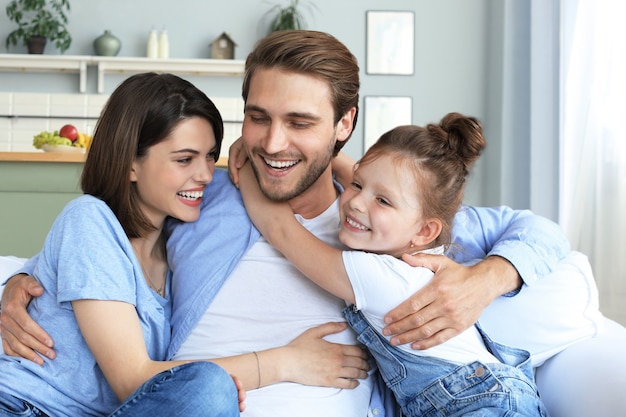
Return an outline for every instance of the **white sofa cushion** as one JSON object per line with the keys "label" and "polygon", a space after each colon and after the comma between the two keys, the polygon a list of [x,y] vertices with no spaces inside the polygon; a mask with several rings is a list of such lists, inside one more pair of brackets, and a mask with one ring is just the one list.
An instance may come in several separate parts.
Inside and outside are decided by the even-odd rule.
{"label": "white sofa cushion", "polygon": [[581,253],[573,251],[561,261],[552,273],[543,277],[531,286],[524,286],[519,294],[513,297],[500,297],[485,309],[479,321],[488,334],[497,342],[526,349],[531,353],[533,367],[540,366],[544,361],[576,343],[593,337],[601,331],[605,321],[599,309],[599,300],[597,286],[587,257]]}

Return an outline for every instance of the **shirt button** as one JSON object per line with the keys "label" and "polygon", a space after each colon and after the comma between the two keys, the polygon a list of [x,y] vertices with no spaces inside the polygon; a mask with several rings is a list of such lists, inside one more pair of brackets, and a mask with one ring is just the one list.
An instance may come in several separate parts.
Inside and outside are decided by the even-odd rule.
{"label": "shirt button", "polygon": [[372,408],[372,415],[376,416],[380,414],[380,410],[378,408],[374,408],[373,410]]}

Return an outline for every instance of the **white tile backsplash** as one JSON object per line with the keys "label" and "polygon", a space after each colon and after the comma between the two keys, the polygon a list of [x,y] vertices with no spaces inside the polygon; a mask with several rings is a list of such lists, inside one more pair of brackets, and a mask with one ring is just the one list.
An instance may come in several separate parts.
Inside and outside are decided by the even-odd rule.
{"label": "white tile backsplash", "polygon": [[0,118],[0,151],[5,152],[10,151],[11,137],[11,124],[10,119],[6,118]]}
{"label": "white tile backsplash", "polygon": [[93,117],[98,118],[105,104],[109,97],[108,95],[96,94],[86,94],[87,102],[87,117]]}
{"label": "white tile backsplash", "polygon": [[224,122],[224,136],[220,153],[220,157],[228,157],[228,151],[231,144],[241,136],[242,124],[241,122]]}
{"label": "white tile backsplash", "polygon": [[221,114],[224,121],[241,121],[243,117],[243,99],[223,98],[211,98],[215,105],[220,111]]}
{"label": "white tile backsplash", "polygon": [[15,116],[50,116],[50,94],[28,93],[13,93],[12,114]]}
{"label": "white tile backsplash", "polygon": [[[92,134],[98,117],[108,98],[108,95],[88,94],[49,94],[0,92],[0,151],[33,152],[39,151],[32,146],[33,136],[43,131],[50,131],[59,130],[64,124],[73,124],[82,132]],[[225,122],[225,136],[221,156],[228,156],[228,146],[240,136],[243,117],[243,100],[239,98],[219,98],[211,98],[220,111]]]}
{"label": "white tile backsplash", "polygon": [[87,96],[83,94],[50,94],[50,115],[65,117],[87,117]]}
{"label": "white tile backsplash", "polygon": [[12,101],[13,93],[4,92],[0,92],[0,115],[11,115],[12,113]]}

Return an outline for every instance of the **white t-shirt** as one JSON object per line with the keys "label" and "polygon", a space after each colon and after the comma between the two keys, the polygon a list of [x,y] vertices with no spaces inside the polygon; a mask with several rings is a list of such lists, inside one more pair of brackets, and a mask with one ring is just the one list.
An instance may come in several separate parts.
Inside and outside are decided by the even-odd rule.
{"label": "white t-shirt", "polygon": [[[343,258],[345,267],[353,288],[357,308],[361,311],[371,325],[380,333],[385,325],[383,319],[386,314],[424,286],[431,280],[434,274],[429,269],[411,266],[399,259],[389,255],[382,255],[358,251],[343,251]],[[408,343],[398,347],[413,355],[434,357],[460,364],[466,364],[478,360],[484,363],[500,363],[487,349],[476,327],[471,327],[444,343],[426,350],[413,350]],[[439,248],[428,252],[443,254],[443,249]]]}
{"label": "white t-shirt", "polygon": [[[261,238],[246,254],[234,271],[229,277],[200,321],[175,355],[174,359],[196,359],[237,355],[285,345],[306,330],[317,325],[333,321],[345,321],[342,311],[345,307],[345,302],[327,293],[300,273],[285,257]],[[289,382],[276,384],[247,392],[245,417],[353,417],[366,417],[374,381],[370,377],[353,390],[306,386]],[[339,228],[338,204],[336,202],[317,218],[306,220],[296,216],[305,227],[325,242],[340,247],[337,237]],[[350,329],[341,333],[329,336],[327,340],[340,343],[357,344],[354,332]]]}

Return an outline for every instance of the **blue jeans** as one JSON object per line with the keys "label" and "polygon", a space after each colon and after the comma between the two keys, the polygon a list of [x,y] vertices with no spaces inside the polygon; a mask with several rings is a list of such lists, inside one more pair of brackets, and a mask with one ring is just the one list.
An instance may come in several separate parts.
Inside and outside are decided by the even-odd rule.
{"label": "blue jeans", "polygon": [[[120,407],[109,416],[115,417],[170,416],[189,416],[232,417],[239,416],[238,393],[231,376],[222,368],[214,363],[206,362],[192,362],[160,373],[148,380],[132,393]],[[0,417],[47,417],[47,415],[31,404],[20,399],[0,392]]]}
{"label": "blue jeans", "polygon": [[376,331],[354,306],[349,306],[343,311],[348,322],[358,335],[358,340],[366,346],[378,364],[380,374],[400,405],[405,416],[410,417],[444,417],[466,416],[481,417],[494,416],[509,417],[518,416],[533,417],[548,416],[547,412],[539,397],[534,381],[528,352],[495,343],[476,325],[485,343],[492,354],[502,362],[498,364],[484,364],[478,361],[465,365],[459,365],[436,358],[413,355],[389,344],[386,338]]}
{"label": "blue jeans", "polygon": [[0,416],[5,417],[49,417],[36,407],[29,403],[6,393],[0,392]]}
{"label": "blue jeans", "polygon": [[237,390],[231,376],[220,366],[210,362],[194,362],[176,367],[156,375],[141,386],[132,394],[123,403],[110,417],[175,416],[189,416],[232,417],[240,415]]}

